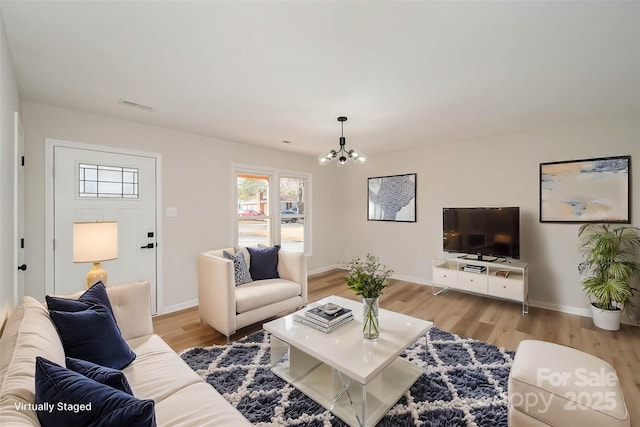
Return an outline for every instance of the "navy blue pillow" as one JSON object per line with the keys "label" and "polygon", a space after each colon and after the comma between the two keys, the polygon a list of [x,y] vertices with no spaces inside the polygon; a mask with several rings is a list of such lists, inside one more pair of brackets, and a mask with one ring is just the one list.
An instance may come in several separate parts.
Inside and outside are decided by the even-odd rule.
{"label": "navy blue pillow", "polygon": [[107,308],[100,304],[89,306],[84,311],[68,312],[50,310],[50,316],[60,336],[66,356],[89,361],[104,366],[116,369],[122,369],[137,357],[122,337],[113,317]]}
{"label": "navy blue pillow", "polygon": [[81,295],[77,300],[46,295],[47,306],[49,310],[72,312],[82,311],[94,304],[100,304],[107,307],[113,317],[113,310],[108,297],[105,286],[102,282],[97,282]]}
{"label": "navy blue pillow", "polygon": [[44,410],[36,411],[40,423],[43,427],[76,426],[128,426],[132,427],[145,426],[156,426],[154,406],[153,400],[141,400],[121,391],[100,383],[71,370],[58,365],[41,357],[36,357],[35,382],[35,405],[43,405]]}
{"label": "navy blue pillow", "polygon": [[94,363],[84,360],[66,357],[65,362],[67,368],[86,377],[124,392],[133,395],[133,393],[127,380],[123,372],[118,370],[98,365]]}
{"label": "navy blue pillow", "polygon": [[250,273],[253,280],[258,280],[280,278],[277,270],[279,246],[274,246],[272,247],[263,247],[254,248],[246,247],[250,255]]}

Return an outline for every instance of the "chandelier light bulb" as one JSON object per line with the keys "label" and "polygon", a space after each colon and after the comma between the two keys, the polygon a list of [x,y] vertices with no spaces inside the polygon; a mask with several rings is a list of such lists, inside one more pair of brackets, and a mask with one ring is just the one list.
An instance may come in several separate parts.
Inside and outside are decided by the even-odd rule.
{"label": "chandelier light bulb", "polygon": [[363,153],[359,153],[357,157],[353,159],[357,162],[357,163],[362,164],[366,162],[367,157]]}

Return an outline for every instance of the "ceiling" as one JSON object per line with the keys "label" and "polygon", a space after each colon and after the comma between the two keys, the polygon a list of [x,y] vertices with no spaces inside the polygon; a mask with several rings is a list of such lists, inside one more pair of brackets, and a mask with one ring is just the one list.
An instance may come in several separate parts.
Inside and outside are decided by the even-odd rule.
{"label": "ceiling", "polygon": [[[544,2],[252,1],[133,1],[0,1],[1,8],[22,99],[241,143],[298,153],[317,155],[337,146],[340,133],[339,115],[349,116],[343,128],[348,148],[358,148],[369,155],[577,122],[640,111],[640,2]],[[120,104],[121,99],[155,107],[153,112]]]}

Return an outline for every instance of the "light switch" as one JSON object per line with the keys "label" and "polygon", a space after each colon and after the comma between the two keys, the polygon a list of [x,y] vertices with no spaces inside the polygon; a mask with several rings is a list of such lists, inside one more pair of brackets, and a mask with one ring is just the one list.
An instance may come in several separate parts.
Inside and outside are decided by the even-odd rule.
{"label": "light switch", "polygon": [[166,216],[169,217],[176,217],[178,216],[178,212],[177,207],[167,207],[166,210]]}

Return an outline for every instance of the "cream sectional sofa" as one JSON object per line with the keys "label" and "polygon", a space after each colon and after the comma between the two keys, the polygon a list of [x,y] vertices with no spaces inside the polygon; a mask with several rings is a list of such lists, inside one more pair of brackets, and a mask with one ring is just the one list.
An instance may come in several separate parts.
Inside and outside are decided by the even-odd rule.
{"label": "cream sectional sofa", "polygon": [[[181,360],[179,356],[158,336],[154,335],[150,310],[150,286],[148,282],[136,282],[107,288],[107,293],[118,325],[123,337],[138,357],[123,370],[135,397],[154,400],[157,426],[250,426],[249,422],[211,386],[205,382]],[[24,297],[22,304],[16,308],[6,322],[0,342],[0,425],[23,426],[39,426],[36,413],[20,404],[35,403],[34,377],[36,356],[42,356],[60,365],[65,366],[65,355],[60,338],[45,306],[31,297]]]}

